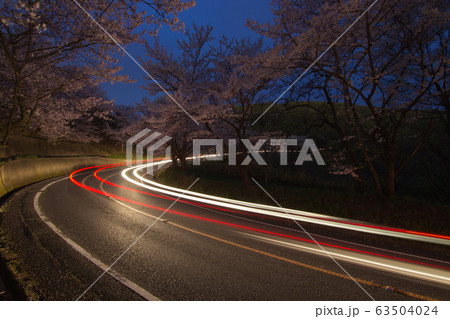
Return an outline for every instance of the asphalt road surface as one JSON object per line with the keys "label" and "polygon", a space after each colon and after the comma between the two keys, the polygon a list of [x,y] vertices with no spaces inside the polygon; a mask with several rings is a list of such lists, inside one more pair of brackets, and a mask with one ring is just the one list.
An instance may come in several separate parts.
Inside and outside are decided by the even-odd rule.
{"label": "asphalt road surface", "polygon": [[28,271],[38,284],[38,298],[48,300],[329,300],[450,300],[450,273],[449,246],[426,243],[305,223],[300,227],[291,221],[249,213],[204,206],[169,199],[128,182],[121,175],[122,167],[88,169],[72,175],[77,184],[67,177],[48,180],[25,188],[15,194],[5,206],[6,213],[3,222],[19,251]]}

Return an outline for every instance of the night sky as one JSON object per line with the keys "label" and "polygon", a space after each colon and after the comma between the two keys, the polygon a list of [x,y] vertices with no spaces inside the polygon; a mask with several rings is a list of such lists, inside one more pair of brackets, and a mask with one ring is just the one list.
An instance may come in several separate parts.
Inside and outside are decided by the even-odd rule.
{"label": "night sky", "polygon": [[[202,25],[208,24],[214,27],[213,36],[217,39],[224,35],[228,37],[241,38],[258,38],[258,35],[245,26],[246,20],[251,19],[260,22],[269,22],[272,18],[270,7],[270,0],[196,0],[196,6],[184,12],[180,15],[180,19],[188,26],[193,24]],[[127,56],[120,56],[118,65],[123,68],[120,74],[128,74],[130,78],[138,82],[128,84],[120,83],[113,85],[106,83],[101,86],[107,93],[108,98],[115,100],[117,104],[133,104],[140,101],[146,92],[140,87],[144,85],[144,72],[137,67]],[[176,50],[176,39],[183,39],[183,34],[179,32],[172,32],[169,27],[164,26],[160,31],[158,37],[162,44],[168,47],[172,50]],[[136,45],[129,45],[126,50],[135,58],[144,56],[144,50],[142,46]],[[152,70],[147,70],[150,74]]]}

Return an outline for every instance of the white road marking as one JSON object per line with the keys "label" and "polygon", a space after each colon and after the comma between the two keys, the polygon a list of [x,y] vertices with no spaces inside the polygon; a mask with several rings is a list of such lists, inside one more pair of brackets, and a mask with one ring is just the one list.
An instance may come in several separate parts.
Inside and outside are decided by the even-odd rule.
{"label": "white road marking", "polygon": [[[107,265],[95,257],[79,245],[72,240],[51,222],[49,218],[45,215],[39,206],[39,199],[41,194],[49,187],[55,184],[64,180],[68,179],[70,177],[66,177],[52,182],[43,187],[34,197],[34,208],[36,212],[42,221],[54,232],[59,236],[70,246],[79,253],[98,267],[104,271],[108,269],[108,265]],[[146,290],[135,283],[128,279],[120,273],[114,270],[109,269],[108,273],[109,275],[145,299],[151,301],[156,301],[161,300]]]}

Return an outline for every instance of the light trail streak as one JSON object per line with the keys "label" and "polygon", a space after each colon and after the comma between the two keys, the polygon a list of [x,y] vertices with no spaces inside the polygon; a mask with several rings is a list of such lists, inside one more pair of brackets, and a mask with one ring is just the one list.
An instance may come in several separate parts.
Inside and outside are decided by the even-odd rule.
{"label": "light trail streak", "polygon": [[[347,247],[326,243],[319,244],[334,249],[340,250],[342,252],[335,255],[342,259],[353,260],[359,263],[363,263],[365,259],[360,257],[350,256],[347,253],[371,256],[372,260],[367,263],[378,268],[397,272],[401,271],[415,277],[430,280],[445,284],[450,284],[450,279],[448,275],[449,268],[397,257]],[[194,215],[168,209],[168,213],[202,221],[253,232],[301,242],[308,244],[313,244],[310,240],[298,237],[246,226]],[[115,167],[120,165],[102,165],[104,166],[89,167],[78,170],[70,174],[70,180],[78,186],[101,195],[107,196],[118,200],[157,210],[164,210],[164,208],[159,207],[112,194],[94,188],[83,184],[77,181],[74,176],[78,173],[89,169],[98,168],[94,174],[98,179],[98,173],[102,170]],[[399,265],[402,263],[414,264],[414,267],[410,268]],[[373,261],[373,258],[380,258],[391,261],[387,262]],[[131,191],[140,192],[140,191],[125,187],[120,187]],[[435,268],[432,272],[423,270],[430,267]],[[172,198],[158,195],[156,196],[171,200]],[[115,187],[116,183],[106,182],[111,186]],[[289,245],[289,243],[284,242],[284,244]],[[145,194],[152,194],[143,192]]]}
{"label": "light trail streak", "polygon": [[[145,178],[137,173],[149,165],[157,165],[153,163],[149,163],[125,169],[122,172],[122,177],[129,182],[141,187],[160,193],[168,195],[182,198],[209,205],[268,216],[285,219],[293,219],[304,222],[345,229],[386,236],[395,237],[431,243],[446,245],[450,245],[450,236],[393,228],[362,223],[346,219],[303,211],[290,209],[284,209],[292,216],[286,216],[286,213],[279,207],[253,203],[229,199],[196,192],[189,191],[182,193],[184,190],[177,188],[164,185]],[[137,180],[131,178],[126,174],[133,170],[133,175]]]}

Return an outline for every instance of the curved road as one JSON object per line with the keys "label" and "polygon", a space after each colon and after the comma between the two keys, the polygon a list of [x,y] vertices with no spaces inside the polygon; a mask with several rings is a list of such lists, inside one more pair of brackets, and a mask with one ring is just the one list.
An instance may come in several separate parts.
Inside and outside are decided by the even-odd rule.
{"label": "curved road", "polygon": [[[26,192],[32,193],[34,213],[47,224],[36,235],[60,265],[72,269],[66,281],[75,280],[77,288],[58,297],[66,300],[72,293],[72,299],[225,300],[446,300],[450,298],[450,272],[449,247],[441,244],[421,242],[302,222],[300,227],[292,220],[219,207],[155,192],[124,179],[122,173],[124,166],[104,166],[77,171],[70,177],[37,184]],[[51,253],[63,242],[72,252]],[[62,239],[56,244],[46,244],[48,236],[54,238],[56,233]]]}

